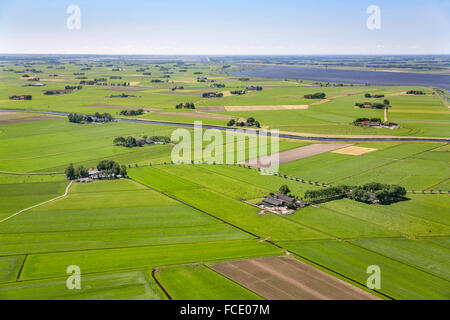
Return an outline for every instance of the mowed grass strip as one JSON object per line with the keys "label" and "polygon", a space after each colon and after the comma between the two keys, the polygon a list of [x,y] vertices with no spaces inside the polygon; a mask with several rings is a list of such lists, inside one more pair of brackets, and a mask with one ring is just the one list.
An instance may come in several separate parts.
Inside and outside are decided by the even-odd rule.
{"label": "mowed grass strip", "polygon": [[381,288],[379,291],[395,299],[449,299],[450,291],[448,282],[440,278],[384,256],[367,250],[347,242],[331,240],[324,240],[322,241],[302,241],[282,242],[281,245],[305,258],[328,268],[338,273],[356,281],[364,285],[370,275],[366,273],[367,268],[372,265],[376,265],[380,267],[381,273]]}
{"label": "mowed grass strip", "polygon": [[157,273],[157,279],[168,292],[173,299],[180,300],[262,300],[263,298],[256,294],[203,265],[189,265],[179,267],[161,268]]}
{"label": "mowed grass strip", "polygon": [[5,300],[20,300],[24,299],[29,300],[120,300],[124,299],[131,300],[163,300],[167,298],[151,277],[151,270],[137,270],[127,272],[95,274],[83,274],[81,281],[81,290],[69,290],[66,285],[67,277],[54,279],[33,281],[20,282],[4,285],[0,285],[0,299]]}
{"label": "mowed grass strip", "polygon": [[15,281],[25,258],[25,256],[23,255],[20,255],[16,256],[10,256],[0,257],[0,283],[8,282],[12,282]]}
{"label": "mowed grass strip", "polygon": [[19,280],[26,280],[65,276],[67,265],[78,265],[84,274],[88,273],[113,271],[117,270],[182,264],[218,260],[235,259],[244,257],[267,256],[281,254],[282,250],[266,243],[262,243],[257,240],[240,240],[236,241],[222,241],[203,243],[169,245],[115,249],[93,250],[73,252],[39,254],[29,255]]}
{"label": "mowed grass strip", "polygon": [[353,240],[352,242],[363,247],[382,254],[397,260],[417,267],[441,277],[450,282],[450,249],[425,239],[412,240],[410,239],[399,238],[397,239],[367,239]]}

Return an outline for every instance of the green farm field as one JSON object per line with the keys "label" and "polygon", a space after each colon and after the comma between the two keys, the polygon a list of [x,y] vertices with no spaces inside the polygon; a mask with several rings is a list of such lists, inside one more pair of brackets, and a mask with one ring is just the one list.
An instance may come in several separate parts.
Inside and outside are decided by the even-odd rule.
{"label": "green farm field", "polygon": [[[449,249],[450,245],[450,109],[432,86],[372,86],[287,79],[244,78],[228,73],[241,67],[203,59],[181,62],[177,60],[149,61],[79,57],[71,59],[28,61],[0,60],[0,299],[58,299],[105,300],[128,299],[159,300],[258,300],[262,297],[210,268],[214,263],[254,258],[289,255],[383,299],[450,299]],[[340,150],[301,156],[281,164],[278,175],[266,175],[257,169],[243,164],[220,164],[231,158],[237,162],[254,158],[250,146],[224,140],[208,159],[203,152],[202,163],[172,164],[173,144],[126,147],[114,145],[113,140],[118,137],[171,136],[177,128],[192,136],[193,129],[185,125],[196,121],[226,129],[229,119],[244,120],[254,118],[263,129],[277,129],[298,139],[280,138],[279,152],[318,144],[345,143],[356,149],[369,148],[367,153],[353,154]],[[307,191],[323,189],[325,185],[362,185],[371,182],[400,185],[407,190],[405,200],[387,205],[370,204],[344,199],[314,204],[289,214],[278,214],[260,209],[256,204],[285,184],[293,195],[302,201]],[[64,173],[69,164],[95,169],[101,160],[113,160],[126,167],[127,175],[120,179],[70,183]],[[118,121],[96,124],[70,123],[65,115],[47,114],[43,111],[90,114],[107,112],[116,118],[179,122],[185,126]],[[361,127],[351,124],[357,117],[384,118],[383,110],[354,107],[356,102],[382,103],[389,99],[388,120],[399,124],[399,129]],[[79,265],[82,275],[82,290],[66,289],[69,265]],[[366,287],[367,266],[378,265],[381,270],[381,289],[371,290]],[[62,94],[44,95],[45,90],[59,90],[95,79],[95,84]],[[308,106],[302,109],[256,110],[260,106],[295,106]],[[143,108],[143,114],[136,116],[121,115],[120,111]],[[390,138],[403,138],[433,138],[418,142],[394,141]],[[305,99],[305,94],[326,93],[325,99]],[[267,147],[273,153],[270,140],[258,142],[257,151]],[[9,98],[14,95],[32,95],[32,100],[18,101]],[[222,92],[222,98],[203,98],[206,92]],[[175,108],[179,103],[194,103],[197,109]],[[192,138],[188,160],[196,161]],[[382,94],[384,98],[366,98],[365,93]],[[337,141],[310,141],[326,137],[342,139]],[[381,141],[361,141],[354,138],[381,138]],[[424,91],[423,95],[405,94],[410,90]],[[208,150],[209,142],[204,140],[199,149]],[[231,94],[233,90],[247,90],[243,95]],[[229,111],[234,107],[244,107],[245,111]],[[262,90],[248,90],[252,86],[260,86]],[[258,128],[229,127],[254,130]]]}

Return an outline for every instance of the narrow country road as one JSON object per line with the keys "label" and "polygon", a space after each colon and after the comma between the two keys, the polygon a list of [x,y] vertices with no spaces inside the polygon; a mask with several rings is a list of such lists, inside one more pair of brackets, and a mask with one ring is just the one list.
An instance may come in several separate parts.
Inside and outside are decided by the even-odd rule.
{"label": "narrow country road", "polygon": [[32,206],[21,210],[1,220],[0,219],[0,223],[2,223],[24,212],[37,207],[56,200],[62,198],[66,197],[71,186],[73,182],[74,181],[70,181],[69,185],[67,186],[64,194],[60,196],[54,198],[43,202]]}

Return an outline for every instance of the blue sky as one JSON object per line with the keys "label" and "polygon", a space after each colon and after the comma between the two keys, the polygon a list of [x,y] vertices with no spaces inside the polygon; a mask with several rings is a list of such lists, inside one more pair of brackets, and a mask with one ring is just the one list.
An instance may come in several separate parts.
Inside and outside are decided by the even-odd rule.
{"label": "blue sky", "polygon": [[[63,53],[118,54],[450,54],[450,0],[369,0],[318,0],[312,1],[292,0],[260,1],[252,0],[166,0],[162,1],[148,0],[17,0],[0,0],[0,53]],[[381,11],[381,30],[370,30],[365,26],[368,15],[365,11],[369,5],[378,5]],[[81,11],[81,29],[69,30],[65,24],[69,16],[66,12],[67,6],[78,5]]]}

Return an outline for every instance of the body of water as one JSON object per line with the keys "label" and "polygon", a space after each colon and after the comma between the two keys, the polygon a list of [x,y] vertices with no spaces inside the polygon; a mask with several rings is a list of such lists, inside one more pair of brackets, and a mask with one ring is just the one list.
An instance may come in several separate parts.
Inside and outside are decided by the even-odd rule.
{"label": "body of water", "polygon": [[358,84],[379,85],[383,86],[387,85],[400,86],[432,86],[450,90],[450,75],[413,73],[399,72],[364,71],[314,68],[293,67],[285,66],[269,66],[256,70],[244,70],[231,72],[232,74],[240,76],[247,76],[265,78],[286,79],[310,80],[324,82],[347,83]]}

